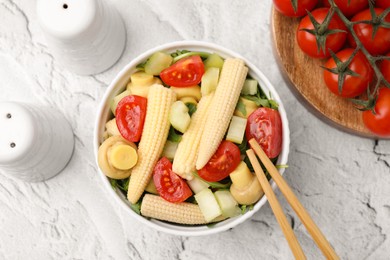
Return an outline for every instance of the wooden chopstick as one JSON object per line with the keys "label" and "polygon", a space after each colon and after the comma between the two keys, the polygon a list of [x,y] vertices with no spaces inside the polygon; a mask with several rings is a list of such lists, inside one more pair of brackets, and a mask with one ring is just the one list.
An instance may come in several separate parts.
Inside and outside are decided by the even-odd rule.
{"label": "wooden chopstick", "polygon": [[283,232],[290,247],[292,252],[296,259],[306,259],[305,255],[286,217],[281,206],[278,201],[257,159],[255,154],[252,149],[246,150],[246,152],[251,163],[255,171],[257,177],[260,183],[272,209],[277,220]]}
{"label": "wooden chopstick", "polygon": [[266,168],[274,181],[279,188],[286,199],[298,216],[324,255],[328,259],[339,259],[339,257],[329,243],[318,227],[314,222],[303,206],[293,192],[287,183],[279,173],[274,165],[262,149],[255,139],[251,139],[249,142],[252,148],[255,152]]}

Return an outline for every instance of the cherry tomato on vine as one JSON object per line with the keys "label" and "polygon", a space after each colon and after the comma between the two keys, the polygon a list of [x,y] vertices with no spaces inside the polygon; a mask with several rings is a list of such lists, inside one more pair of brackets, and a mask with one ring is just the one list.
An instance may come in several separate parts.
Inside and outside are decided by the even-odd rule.
{"label": "cherry tomato on vine", "polygon": [[281,13],[286,16],[294,17],[298,17],[303,16],[307,14],[306,10],[312,11],[311,10],[317,5],[318,1],[319,0],[298,0],[297,3],[297,12],[294,11],[293,6],[291,0],[273,0],[274,5],[277,11]]}
{"label": "cherry tomato on vine", "polygon": [[254,138],[259,144],[269,158],[275,158],[280,154],[282,146],[282,123],[280,115],[278,111],[273,109],[264,107],[260,107],[249,115],[246,128],[246,136],[247,140]]}
{"label": "cherry tomato on vine", "polygon": [[220,145],[215,153],[209,161],[203,168],[198,171],[199,176],[204,180],[213,182],[220,181],[227,177],[232,171],[236,169],[241,160],[240,155],[240,149],[236,145],[229,141],[224,140]]}
{"label": "cherry tomato on vine", "polygon": [[[330,72],[325,69],[323,74],[325,83],[331,92],[339,96],[346,98],[352,98],[357,96],[363,93],[367,88],[369,84],[373,78],[373,71],[366,58],[362,52],[358,52],[352,60],[348,68],[360,75],[358,76],[346,75],[342,88],[342,92],[340,94],[338,88],[338,83],[339,75]],[[343,62],[347,61],[355,49],[348,48],[336,53],[336,56]],[[325,63],[325,67],[331,69],[336,68],[336,64],[333,58],[331,58]]]}
{"label": "cherry tomato on vine", "polygon": [[390,7],[390,1],[388,0],[375,0],[375,6],[379,8],[386,9]]}
{"label": "cherry tomato on vine", "polygon": [[205,72],[205,68],[200,56],[196,55],[197,56],[191,56],[187,58],[183,58],[169,67],[163,70],[160,74],[162,81],[166,84],[170,86],[179,87],[187,87],[196,85],[200,83],[202,77]]}
{"label": "cherry tomato on vine", "polygon": [[[350,17],[359,12],[367,8],[368,6],[368,0],[334,0],[335,3],[346,17]],[[323,0],[323,2],[324,6],[329,7],[330,7],[328,0]]]}
{"label": "cherry tomato on vine", "polygon": [[390,89],[382,86],[379,90],[378,98],[374,109],[376,114],[373,114],[371,110],[364,111],[362,115],[365,126],[371,131],[379,136],[386,137],[390,137]]}
{"label": "cherry tomato on vine", "polygon": [[192,195],[192,192],[187,183],[176,174],[172,170],[172,164],[166,157],[162,157],[157,163],[154,169],[153,180],[155,184],[157,190],[160,196],[166,200],[170,202],[178,203],[184,201]]}
{"label": "cherry tomato on vine", "polygon": [[[328,29],[338,29],[346,31],[330,34],[327,36],[325,44],[325,50],[322,49],[318,50],[316,37],[312,34],[302,30],[305,29],[314,29],[314,26],[310,20],[308,15],[301,20],[296,35],[298,44],[302,51],[308,55],[314,58],[325,58],[330,56],[329,49],[336,53],[344,44],[346,40],[347,34],[347,29],[341,20],[337,15],[334,15],[330,21]],[[329,8],[319,8],[312,11],[312,14],[318,23],[322,23],[329,12]]]}
{"label": "cherry tomato on vine", "polygon": [[[380,66],[379,66],[382,73],[385,79],[390,83],[390,60],[383,60],[380,64]],[[385,56],[389,56],[390,58],[390,53],[389,53]]]}
{"label": "cherry tomato on vine", "polygon": [[[359,39],[370,54],[374,55],[378,55],[383,54],[390,51],[390,28],[379,27],[376,33],[374,38],[372,37],[373,33],[373,24],[357,23],[353,27],[356,34]],[[355,15],[350,21],[354,22],[366,20],[371,20],[372,18],[369,8]],[[351,34],[348,34],[348,41],[352,47],[356,47],[356,43]],[[374,8],[375,12],[378,16],[380,14],[385,10],[378,8]],[[390,15],[388,14],[385,19],[386,22],[390,22]]]}
{"label": "cherry tomato on vine", "polygon": [[131,142],[137,142],[140,140],[146,115],[147,99],[143,97],[134,95],[123,97],[116,108],[116,122],[118,129],[121,134],[123,138]]}

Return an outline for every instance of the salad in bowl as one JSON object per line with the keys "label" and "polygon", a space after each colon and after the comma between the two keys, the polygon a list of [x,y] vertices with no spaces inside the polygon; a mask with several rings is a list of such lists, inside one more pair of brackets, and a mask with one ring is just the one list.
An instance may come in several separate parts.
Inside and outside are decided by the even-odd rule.
{"label": "salad in bowl", "polygon": [[95,135],[95,150],[101,176],[113,197],[120,201],[131,214],[141,221],[159,230],[180,235],[204,235],[229,229],[248,218],[265,203],[266,199],[245,152],[249,147],[248,140],[254,138],[282,173],[287,162],[289,139],[288,123],[283,105],[274,89],[262,73],[246,60],[233,52],[209,43],[197,42],[176,42],[150,50],[134,60],[117,76],[107,91],[99,110]]}

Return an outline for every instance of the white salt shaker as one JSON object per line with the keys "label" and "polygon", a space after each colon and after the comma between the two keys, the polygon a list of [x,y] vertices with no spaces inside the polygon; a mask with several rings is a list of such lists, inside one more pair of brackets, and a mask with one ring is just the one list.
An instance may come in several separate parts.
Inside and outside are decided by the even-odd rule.
{"label": "white salt shaker", "polygon": [[37,182],[46,180],[58,174],[66,165],[69,161],[72,155],[74,147],[74,136],[71,127],[63,115],[59,112],[50,108],[39,107],[29,104],[10,102],[0,102],[0,171],[7,175],[28,182]]}
{"label": "white salt shaker", "polygon": [[89,75],[99,73],[111,67],[120,57],[124,49],[126,40],[126,30],[122,19],[119,13],[114,6],[105,0],[37,0],[37,12],[38,20],[45,34],[48,45],[56,58],[68,69],[80,75]]}

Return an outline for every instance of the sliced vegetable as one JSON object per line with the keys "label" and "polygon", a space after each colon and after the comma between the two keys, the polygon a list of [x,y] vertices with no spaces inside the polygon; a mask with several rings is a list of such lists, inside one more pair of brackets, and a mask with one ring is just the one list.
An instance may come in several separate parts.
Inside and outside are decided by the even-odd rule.
{"label": "sliced vegetable", "polygon": [[172,171],[172,164],[165,156],[159,160],[154,169],[153,179],[157,190],[161,197],[166,200],[170,202],[176,202],[174,203],[183,202],[189,198],[192,194],[191,190],[185,181],[182,179]]}
{"label": "sliced vegetable", "polygon": [[109,156],[109,160],[114,168],[121,170],[128,170],[134,167],[136,164],[138,160],[137,150],[134,146],[126,144],[115,144],[111,149],[108,154]]}
{"label": "sliced vegetable", "polygon": [[116,119],[114,118],[112,119],[106,123],[106,130],[109,136],[121,135],[118,128],[116,123]]}
{"label": "sliced vegetable", "polygon": [[170,66],[173,60],[173,59],[170,55],[163,52],[156,52],[148,59],[146,63],[144,68],[146,73],[152,75],[159,75],[162,71]]}
{"label": "sliced vegetable", "polygon": [[159,74],[161,78],[164,83],[170,86],[181,87],[186,87],[193,86],[199,84],[204,73],[205,72],[204,65],[200,57],[201,56],[190,56],[190,57],[182,59],[168,68],[164,70]]}
{"label": "sliced vegetable", "polygon": [[241,214],[241,210],[239,207],[237,202],[228,190],[219,190],[214,193],[214,194],[221,209],[222,213],[223,216],[228,218],[229,217],[233,217],[237,216]]}
{"label": "sliced vegetable", "polygon": [[162,81],[158,78],[156,77],[155,76],[150,84],[142,85],[138,85],[132,82],[128,83],[127,88],[127,89],[132,95],[136,95],[147,98],[150,87],[154,84],[162,84]]}
{"label": "sliced vegetable", "polygon": [[209,56],[205,61],[204,64],[206,69],[211,68],[211,67],[218,68],[220,72],[223,66],[224,62],[224,61],[218,54],[214,53],[210,55]]}
{"label": "sliced vegetable", "polygon": [[192,178],[191,180],[187,180],[187,182],[193,192],[196,194],[200,192],[204,189],[208,188],[210,185],[206,182],[199,178]]}
{"label": "sliced vegetable", "polygon": [[116,120],[117,126],[123,138],[131,142],[137,142],[140,140],[146,115],[147,99],[139,96],[132,95],[122,98],[117,107],[116,112]]}
{"label": "sliced vegetable", "polygon": [[201,92],[202,96],[208,95],[209,94],[215,90],[218,84],[220,68],[211,67],[207,69],[205,73],[202,77],[201,86]]}
{"label": "sliced vegetable", "polygon": [[226,140],[239,144],[241,144],[243,140],[245,133],[246,128],[247,120],[243,118],[235,116],[233,116],[231,121],[230,124],[226,138]]}
{"label": "sliced vegetable", "polygon": [[153,75],[142,71],[139,71],[134,73],[130,76],[131,82],[132,84],[140,86],[144,86],[153,84],[154,80],[154,79]]}
{"label": "sliced vegetable", "polygon": [[118,105],[118,104],[122,99],[123,98],[127,96],[131,95],[131,92],[127,90],[124,91],[118,95],[114,97],[111,103],[111,106],[110,107],[113,114],[116,115],[116,109]]}
{"label": "sliced vegetable", "polygon": [[224,63],[219,83],[215,92],[214,98],[209,111],[206,122],[205,129],[202,135],[196,166],[198,170],[204,167],[217,150],[226,132],[240,95],[248,70],[243,60],[227,58]]}
{"label": "sliced vegetable", "polygon": [[209,161],[202,169],[198,170],[198,174],[202,179],[213,182],[220,181],[227,177],[239,164],[241,159],[240,156],[240,150],[236,145],[231,142],[224,140],[218,148],[216,152]]}
{"label": "sliced vegetable", "polygon": [[198,85],[193,85],[195,86],[190,86],[185,88],[177,87],[171,87],[172,90],[176,93],[177,97],[177,99],[180,99],[186,97],[192,97],[196,99],[198,101],[202,98],[201,89]]}
{"label": "sliced vegetable", "polygon": [[204,217],[207,222],[209,222],[222,214],[221,210],[215,197],[213,193],[209,188],[203,190],[197,194],[195,194],[195,198]]}
{"label": "sliced vegetable", "polygon": [[178,143],[167,140],[166,144],[165,145],[162,153],[162,157],[165,157],[171,160],[173,160],[175,156],[178,147]]}
{"label": "sliced vegetable", "polygon": [[173,127],[180,132],[183,133],[186,131],[190,124],[191,120],[191,118],[189,114],[189,110],[187,106],[181,101],[177,101],[172,104],[170,111],[170,122]]}
{"label": "sliced vegetable", "polygon": [[257,80],[251,79],[246,79],[244,83],[244,85],[242,89],[241,94],[246,95],[256,95],[257,93],[258,88],[258,84]]}
{"label": "sliced vegetable", "polygon": [[158,195],[158,192],[154,183],[154,181],[152,177],[150,181],[148,184],[145,189],[145,191],[150,193],[153,194]]}
{"label": "sliced vegetable", "polygon": [[237,116],[244,118],[248,118],[250,114],[258,108],[258,106],[255,102],[245,98],[241,97],[240,98],[237,104],[236,108],[234,112],[234,115]]}
{"label": "sliced vegetable", "polygon": [[144,128],[138,148],[139,161],[137,165],[133,168],[128,191],[128,199],[131,203],[135,203],[138,201],[151,178],[153,173],[153,169],[161,154],[167,139],[170,125],[169,120],[169,110],[172,104],[176,100],[175,93],[171,90],[161,85],[153,85],[150,89],[148,97],[148,102]]}

